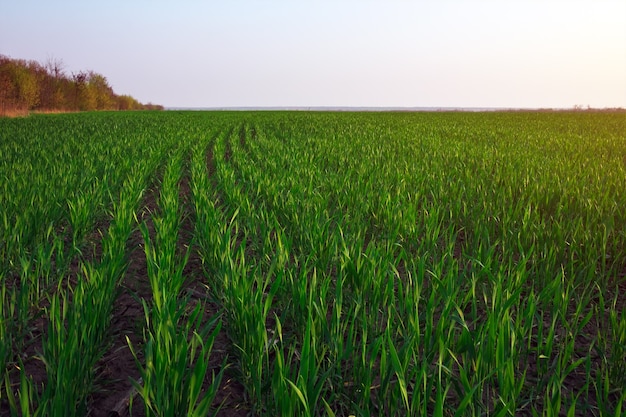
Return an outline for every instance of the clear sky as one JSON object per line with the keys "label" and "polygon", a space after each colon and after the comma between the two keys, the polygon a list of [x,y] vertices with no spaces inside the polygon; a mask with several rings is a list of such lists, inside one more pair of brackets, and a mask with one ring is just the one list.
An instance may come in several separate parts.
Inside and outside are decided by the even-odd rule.
{"label": "clear sky", "polygon": [[60,0],[0,0],[0,54],[45,62],[49,57],[63,60],[67,72],[89,69],[105,75],[117,94],[131,94],[139,100],[175,107],[299,106],[488,107],[571,107],[575,105],[598,107],[626,107],[626,0],[438,0],[357,0],[263,0],[179,1],[111,0],[104,2]]}

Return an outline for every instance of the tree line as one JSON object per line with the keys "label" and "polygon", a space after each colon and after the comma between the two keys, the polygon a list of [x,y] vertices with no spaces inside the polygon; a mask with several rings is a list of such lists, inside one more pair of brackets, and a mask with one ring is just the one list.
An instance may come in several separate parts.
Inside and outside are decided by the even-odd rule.
{"label": "tree line", "polygon": [[52,112],[63,111],[120,110],[162,110],[163,106],[151,104],[142,104],[130,95],[116,95],[105,77],[93,71],[81,71],[69,74],[65,72],[64,64],[61,60],[51,58],[43,64],[33,60],[14,59],[0,54],[0,115],[24,114],[30,111],[48,111]]}

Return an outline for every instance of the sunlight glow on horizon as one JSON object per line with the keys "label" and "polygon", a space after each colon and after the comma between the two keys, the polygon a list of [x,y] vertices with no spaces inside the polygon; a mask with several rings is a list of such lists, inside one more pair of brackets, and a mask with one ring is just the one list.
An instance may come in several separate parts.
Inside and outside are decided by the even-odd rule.
{"label": "sunlight glow on horizon", "polygon": [[537,2],[449,1],[413,3],[397,1],[288,2],[284,1],[254,2],[241,0],[226,3],[185,1],[177,3],[139,1],[131,2],[114,1],[95,5],[77,1],[12,3],[0,0],[0,54],[43,62],[50,56],[64,61],[68,72],[89,68],[106,76],[116,92],[171,107],[358,106],[383,107],[571,107],[575,105],[598,107],[626,107],[626,2],[603,0]]}

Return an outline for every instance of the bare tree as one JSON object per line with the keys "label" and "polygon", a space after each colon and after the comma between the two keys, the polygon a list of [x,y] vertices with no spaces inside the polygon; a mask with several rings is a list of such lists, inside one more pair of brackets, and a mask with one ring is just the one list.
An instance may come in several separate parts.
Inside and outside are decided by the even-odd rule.
{"label": "bare tree", "polygon": [[49,75],[56,79],[61,79],[64,75],[65,65],[62,59],[55,58],[49,55],[45,64],[45,67]]}

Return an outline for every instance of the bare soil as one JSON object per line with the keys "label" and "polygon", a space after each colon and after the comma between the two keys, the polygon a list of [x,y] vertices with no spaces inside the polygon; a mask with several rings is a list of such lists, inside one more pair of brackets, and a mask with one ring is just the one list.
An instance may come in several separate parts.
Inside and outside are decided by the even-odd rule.
{"label": "bare soil", "polygon": [[[139,370],[128,346],[127,337],[137,353],[141,354],[143,339],[143,329],[145,322],[145,315],[141,300],[149,301],[151,297],[151,290],[147,273],[147,268],[141,233],[136,229],[130,240],[131,255],[128,268],[121,291],[115,302],[111,331],[111,346],[99,364],[98,389],[90,400],[90,416],[99,417],[125,416],[130,414],[132,401],[132,416],[143,417],[145,413],[142,401],[130,381],[139,381]],[[200,257],[195,247],[191,247],[194,231],[194,222],[190,199],[191,195],[188,176],[184,176],[180,183],[180,201],[183,208],[183,222],[179,231],[178,249],[179,254],[183,254],[190,248],[189,258],[183,273],[186,278],[182,296],[189,295],[191,303],[203,303],[206,321],[220,314],[219,306],[210,299],[208,290],[205,284],[204,271]],[[243,386],[235,379],[233,371],[226,369],[218,392],[214,401],[214,408],[221,407],[218,416],[248,416]],[[210,359],[208,375],[212,373],[218,374],[228,354],[231,344],[223,329],[215,341]],[[151,215],[158,210],[157,200],[158,194],[153,191],[147,195],[141,215],[140,221],[145,221],[152,238],[154,235],[154,228],[150,219]],[[208,385],[210,381],[205,381],[205,390]]]}

